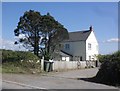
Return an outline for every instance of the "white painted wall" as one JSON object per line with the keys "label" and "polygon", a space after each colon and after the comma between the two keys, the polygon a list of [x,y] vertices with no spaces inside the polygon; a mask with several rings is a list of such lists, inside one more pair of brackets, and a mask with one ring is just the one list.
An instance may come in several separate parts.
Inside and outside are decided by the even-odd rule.
{"label": "white painted wall", "polygon": [[[61,70],[74,69],[78,69],[78,65],[77,64],[78,61],[68,61],[70,62],[64,61],[54,61],[53,66],[53,70]],[[86,61],[81,61],[80,63],[80,67],[79,68],[84,68],[88,65],[86,65]]]}
{"label": "white painted wall", "polygon": [[[99,51],[98,44],[97,40],[95,36],[94,32],[93,30],[87,39],[86,42],[86,60],[89,60],[89,56],[91,56],[91,58],[94,58],[96,60],[95,54],[96,55],[98,55],[99,52],[97,51]],[[88,43],[91,43],[91,50],[88,49]],[[91,60],[92,60],[93,59],[91,59]]]}

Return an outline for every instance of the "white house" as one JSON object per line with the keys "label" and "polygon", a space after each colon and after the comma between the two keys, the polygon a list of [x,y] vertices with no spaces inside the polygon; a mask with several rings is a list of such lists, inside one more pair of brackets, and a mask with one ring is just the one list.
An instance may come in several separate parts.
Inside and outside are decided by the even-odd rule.
{"label": "white house", "polygon": [[62,54],[63,52],[64,54],[65,55],[61,54],[62,56],[62,60],[71,61],[77,61],[81,60],[79,61],[93,60],[97,60],[96,55],[98,55],[98,51],[99,51],[98,47],[98,43],[94,33],[94,31],[91,25],[89,29],[89,30],[82,31],[70,32],[69,33],[69,39],[62,42],[63,46],[64,46],[62,50]]}

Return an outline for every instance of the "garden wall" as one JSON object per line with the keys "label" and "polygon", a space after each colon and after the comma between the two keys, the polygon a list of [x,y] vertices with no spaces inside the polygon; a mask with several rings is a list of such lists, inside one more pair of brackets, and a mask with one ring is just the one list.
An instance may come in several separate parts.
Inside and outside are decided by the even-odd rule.
{"label": "garden wall", "polygon": [[[53,70],[61,70],[74,69],[86,68],[88,66],[90,66],[90,65],[85,62],[87,61],[78,61],[80,62],[76,61],[54,61],[53,66]],[[96,64],[93,62],[91,62],[91,66],[92,66],[94,65],[94,67],[96,66],[93,64]]]}

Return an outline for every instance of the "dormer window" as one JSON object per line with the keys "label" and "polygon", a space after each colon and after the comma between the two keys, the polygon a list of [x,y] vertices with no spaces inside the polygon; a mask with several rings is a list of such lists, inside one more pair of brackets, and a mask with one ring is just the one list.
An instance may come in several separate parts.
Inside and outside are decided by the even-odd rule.
{"label": "dormer window", "polygon": [[88,43],[88,50],[91,50],[91,43]]}

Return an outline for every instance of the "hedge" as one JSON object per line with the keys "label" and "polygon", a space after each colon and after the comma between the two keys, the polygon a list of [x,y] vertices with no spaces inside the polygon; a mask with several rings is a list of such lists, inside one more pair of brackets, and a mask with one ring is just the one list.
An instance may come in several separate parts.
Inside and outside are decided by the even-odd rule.
{"label": "hedge", "polygon": [[116,52],[110,55],[104,55],[103,58],[102,56],[100,60],[102,61],[102,64],[96,76],[98,81],[99,82],[111,85],[120,85],[120,51],[119,51],[117,52]]}
{"label": "hedge", "polygon": [[31,60],[36,61],[34,60],[39,60],[39,58],[37,56],[30,52],[18,51],[6,50],[2,50],[2,61],[3,63],[6,62],[21,61],[22,60],[26,61]]}
{"label": "hedge", "polygon": [[5,50],[1,50],[2,52],[2,64],[3,72],[5,69],[5,72],[17,72],[18,74],[19,70],[21,72],[33,72],[31,73],[36,72],[41,72],[40,67],[41,67],[40,62],[40,60],[37,56],[30,52],[19,51]]}

